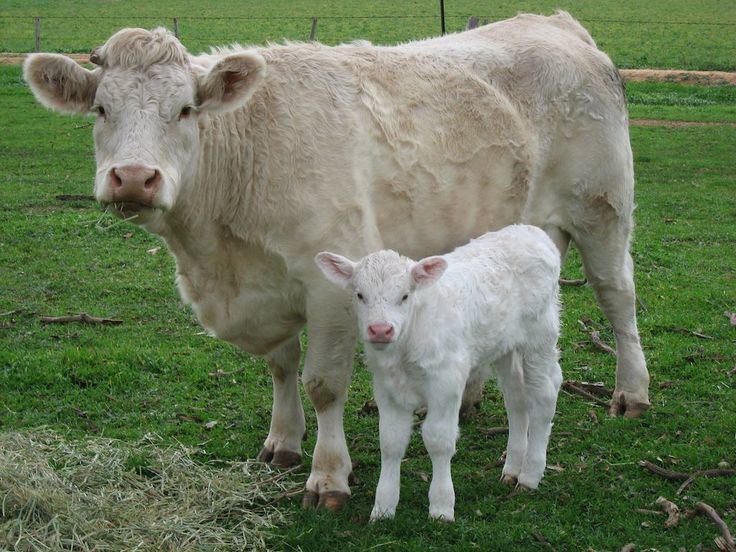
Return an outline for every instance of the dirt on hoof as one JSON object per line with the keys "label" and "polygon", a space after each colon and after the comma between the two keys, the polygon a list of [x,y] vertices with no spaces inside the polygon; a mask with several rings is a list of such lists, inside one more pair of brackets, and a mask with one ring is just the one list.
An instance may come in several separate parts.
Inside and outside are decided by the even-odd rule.
{"label": "dirt on hoof", "polygon": [[619,393],[614,393],[609,411],[610,416],[614,417],[623,415],[626,418],[637,418],[650,407],[650,403],[634,400],[627,400],[625,392],[617,392]]}
{"label": "dirt on hoof", "polygon": [[507,474],[501,477],[501,483],[505,485],[512,486],[516,486],[517,484],[517,480],[516,476],[515,476]]}
{"label": "dirt on hoof", "polygon": [[274,456],[273,447],[263,447],[259,453],[256,457],[257,461],[265,463],[270,463]]}
{"label": "dirt on hoof", "polygon": [[328,491],[320,494],[317,506],[318,509],[325,508],[333,512],[339,512],[348,502],[351,496],[347,493],[338,491]]}
{"label": "dirt on hoof", "polygon": [[313,491],[305,490],[302,500],[302,508],[307,509],[314,509],[317,507],[319,500],[319,494]]}
{"label": "dirt on hoof", "polygon": [[288,451],[277,451],[273,454],[273,458],[270,460],[271,465],[282,468],[287,468],[301,464],[301,455],[298,453],[292,451]]}

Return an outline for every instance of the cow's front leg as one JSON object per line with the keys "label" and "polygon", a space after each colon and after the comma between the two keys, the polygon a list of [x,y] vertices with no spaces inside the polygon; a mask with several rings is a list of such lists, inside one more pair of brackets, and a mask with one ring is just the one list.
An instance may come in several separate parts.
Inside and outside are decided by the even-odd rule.
{"label": "cow's front leg", "polygon": [[308,322],[309,344],[302,378],[305,389],[315,409],[318,427],[317,440],[303,502],[304,507],[325,507],[337,512],[350,498],[348,479],[352,468],[343,428],[343,412],[351,377],[355,340],[354,321],[348,304],[334,304],[332,297],[313,302],[314,308],[310,310],[308,304]]}
{"label": "cow's front leg", "polygon": [[258,460],[280,467],[287,467],[298,464],[301,460],[301,443],[305,430],[305,419],[298,388],[298,373],[301,354],[301,348],[298,334],[265,357],[272,373],[273,387],[273,401],[270,431],[258,456]]}

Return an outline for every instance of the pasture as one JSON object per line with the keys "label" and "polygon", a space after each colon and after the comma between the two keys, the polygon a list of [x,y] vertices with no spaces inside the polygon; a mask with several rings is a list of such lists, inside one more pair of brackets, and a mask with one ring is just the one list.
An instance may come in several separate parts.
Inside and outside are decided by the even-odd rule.
{"label": "pasture", "polygon": [[[640,306],[639,327],[651,375],[652,409],[636,420],[610,419],[602,407],[562,391],[550,443],[547,474],[537,492],[510,497],[498,480],[506,436],[485,434],[484,429],[506,425],[502,398],[491,383],[477,415],[463,425],[453,468],[457,497],[455,525],[426,521],[429,460],[418,435],[414,436],[402,468],[402,495],[396,520],[372,525],[367,523],[379,470],[377,413],[365,405],[371,396],[369,377],[358,354],[344,421],[358,480],[349,507],[338,515],[301,510],[298,497],[286,497],[278,502],[287,520],[269,536],[269,547],[289,550],[397,548],[410,550],[487,549],[545,550],[544,539],[557,550],[617,550],[631,541],[640,549],[713,548],[717,527],[703,516],[682,520],[676,528],[664,529],[664,517],[638,510],[659,510],[653,503],[661,494],[686,509],[701,500],[713,505],[732,529],[736,528],[736,478],[696,479],[680,497],[674,493],[681,482],[665,480],[639,467],[643,459],[683,473],[715,467],[722,461],[736,468],[736,330],[723,313],[736,310],[736,87],[698,87],[673,84],[631,83],[627,91],[632,118],[711,123],[691,126],[632,126],[631,133],[637,173],[637,224],[633,249]],[[0,147],[0,432],[48,426],[74,441],[93,435],[135,443],[151,431],[168,444],[180,443],[198,449],[197,459],[216,464],[253,458],[268,432],[272,381],[266,363],[203,334],[189,309],[182,306],[173,282],[174,264],[161,241],[138,228],[106,216],[90,200],[94,160],[89,119],[53,115],[36,104],[20,77],[20,67],[0,67],[1,122]],[[562,368],[565,379],[613,384],[615,359],[591,344],[590,331],[597,330],[606,343],[614,339],[587,286],[563,288]],[[610,48],[591,24],[594,37],[621,65],[733,69],[733,45],[721,40],[723,58],[695,46],[683,54],[696,61],[676,59],[662,42],[650,48],[631,35]],[[321,37],[330,42],[361,37],[387,42],[434,33],[431,29],[367,22],[365,27],[345,27]],[[282,21],[246,22],[263,34],[234,36],[232,21],[199,35],[204,44],[230,40],[257,41],[284,36],[302,37],[305,18],[297,31]],[[114,20],[90,26],[80,16],[77,41],[57,48],[87,51],[115,28],[135,21]],[[121,325],[43,324],[39,317],[83,313],[123,320]],[[325,3],[314,13],[383,13],[387,4]],[[306,408],[308,430],[303,467],[289,475],[298,484],[306,479],[317,426],[312,409]],[[7,1],[1,15],[63,13],[45,3],[22,4]],[[12,25],[0,40],[4,50],[22,50],[27,38]],[[551,2],[524,2],[498,7],[501,16],[528,9],[550,11]],[[572,12],[581,18],[607,8],[610,18],[619,17],[613,3],[588,3]],[[723,21],[715,2],[701,5],[698,20]],[[566,278],[581,278],[579,257],[573,250],[563,271]],[[688,3],[672,2],[665,13],[674,18],[692,17]],[[124,464],[137,474],[145,473],[152,458],[143,454]],[[642,17],[661,18],[661,2],[638,6]],[[464,16],[485,11],[485,4],[462,2]],[[305,2],[288,9],[291,14],[313,15]],[[658,56],[655,61],[636,61],[636,51]],[[109,4],[104,13],[120,17],[122,6]],[[435,3],[422,3],[415,11],[434,13]],[[76,15],[93,14],[80,2]],[[178,3],[192,17],[198,8]],[[0,532],[0,549],[11,546]]]}
{"label": "pasture", "polygon": [[[0,8],[0,52],[26,52],[34,49],[34,16],[41,16],[42,51],[80,52],[87,53],[121,27],[163,25],[171,28],[176,16],[183,44],[194,52],[227,42],[258,43],[287,39],[302,40],[308,38],[313,15],[318,17],[317,37],[324,43],[333,44],[361,38],[383,45],[440,34],[439,0],[419,0],[401,4],[388,0],[365,2],[358,0],[309,0],[260,2],[225,0],[204,3],[193,0],[153,3],[137,0],[121,2],[90,2],[75,0],[58,3],[45,0],[6,0]],[[623,2],[612,0],[531,0],[492,2],[477,0],[445,0],[447,31],[463,29],[470,15],[494,21],[514,16],[519,12],[552,13],[557,9],[567,9],[588,28],[599,45],[622,68],[667,68],[734,71],[736,66],[736,12],[732,3],[709,0],[694,3],[686,0],[654,0],[647,2]]]}

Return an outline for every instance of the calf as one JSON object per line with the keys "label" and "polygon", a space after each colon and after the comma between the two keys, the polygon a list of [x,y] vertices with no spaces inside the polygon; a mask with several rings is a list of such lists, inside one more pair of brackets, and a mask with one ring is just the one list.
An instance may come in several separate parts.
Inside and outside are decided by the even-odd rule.
{"label": "calf", "polygon": [[[433,464],[433,475],[429,493],[429,517],[454,520],[454,491],[449,468],[458,432],[458,415],[465,385],[489,379],[492,362],[504,396],[509,422],[509,440],[502,481],[532,490],[538,486],[546,466],[546,453],[561,377],[556,345],[559,332],[558,280],[560,269],[559,251],[543,230],[527,225],[517,225],[484,235],[446,255],[429,257],[417,262],[388,249],[373,253],[356,262],[327,251],[316,255],[316,262],[327,278],[351,291],[369,368],[373,375],[375,397],[380,416],[381,471],[371,520],[393,517],[399,498],[400,463],[411,435],[413,410],[426,404],[427,412],[422,428],[423,439]],[[513,362],[515,354],[522,362]]]}

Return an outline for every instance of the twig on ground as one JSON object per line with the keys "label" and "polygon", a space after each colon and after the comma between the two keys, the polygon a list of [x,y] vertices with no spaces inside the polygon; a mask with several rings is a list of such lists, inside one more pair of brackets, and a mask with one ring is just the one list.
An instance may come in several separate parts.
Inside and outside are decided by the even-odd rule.
{"label": "twig on ground", "polygon": [[679,327],[673,327],[669,328],[665,328],[669,331],[675,333],[692,335],[701,339],[710,340],[716,339],[713,336],[707,335],[700,332]]}
{"label": "twig on ground", "polygon": [[55,199],[61,201],[96,201],[95,197],[91,195],[67,194],[60,194],[55,196]]}
{"label": "twig on ground", "polygon": [[576,382],[568,381],[563,381],[562,388],[570,392],[572,392],[584,397],[591,401],[592,401],[601,406],[608,407],[610,406],[609,402],[601,399],[589,392],[576,385]]}
{"label": "twig on ground", "polygon": [[549,549],[549,550],[556,551],[554,547],[540,532],[536,531],[532,533],[532,534],[535,539]]}
{"label": "twig on ground", "polygon": [[736,469],[719,469],[699,470],[690,474],[683,472],[672,471],[661,467],[646,460],[641,460],[639,465],[656,474],[669,480],[684,481],[675,493],[678,495],[698,477],[726,477],[736,475]]}
{"label": "twig on ground", "polygon": [[650,471],[667,479],[672,480],[685,480],[689,478],[689,474],[682,472],[678,472],[666,469],[661,467],[646,460],[639,461],[639,465]]}
{"label": "twig on ground", "polygon": [[598,331],[591,331],[589,335],[590,335],[590,339],[593,344],[599,349],[610,354],[615,355],[616,351],[602,340]]}
{"label": "twig on ground", "polygon": [[559,281],[559,285],[564,286],[582,286],[586,284],[587,284],[587,279],[568,279],[560,278]]}
{"label": "twig on ground", "polygon": [[209,372],[208,375],[215,378],[226,377],[238,374],[243,372],[244,368],[241,367],[235,370],[229,371],[223,371],[222,369],[218,369],[213,372]]}
{"label": "twig on ground", "polygon": [[736,469],[710,469],[708,470],[700,470],[693,473],[683,482],[676,492],[678,496],[698,477],[727,477],[736,475]]}
{"label": "twig on ground", "polygon": [[648,307],[641,297],[637,294],[636,297],[636,301],[639,305],[642,311],[644,312],[648,312]]}
{"label": "twig on ground", "polygon": [[92,316],[86,313],[81,313],[76,315],[62,316],[58,317],[42,316],[41,321],[46,324],[55,323],[69,323],[78,322],[90,324],[117,325],[122,324],[123,320],[104,318]]}
{"label": "twig on ground", "polygon": [[736,375],[736,366],[733,367],[735,368],[733,368],[729,371],[727,373],[728,376],[732,376]]}
{"label": "twig on ground", "polygon": [[508,433],[509,429],[508,427],[493,427],[489,428],[479,428],[478,431],[483,434],[490,437],[491,436],[499,435]]}
{"label": "twig on ground", "polygon": [[605,397],[610,399],[613,393],[611,389],[606,388],[603,383],[593,383],[580,381],[570,380],[566,380],[570,383],[580,388],[585,390],[590,393],[600,397]]}
{"label": "twig on ground", "polygon": [[658,505],[667,513],[668,517],[664,524],[665,528],[669,529],[676,526],[680,520],[680,510],[678,506],[661,495],[655,502]]}
{"label": "twig on ground", "polygon": [[636,508],[635,511],[639,513],[651,515],[656,515],[658,516],[665,515],[664,512],[659,511],[655,510]]}
{"label": "twig on ground", "polygon": [[713,507],[703,502],[697,502],[695,508],[694,513],[699,513],[707,516],[718,526],[722,534],[722,538],[718,537],[715,540],[716,544],[721,550],[725,550],[728,552],[736,552],[736,543],[733,538],[727,525]]}
{"label": "twig on ground", "polygon": [[0,317],[9,316],[10,316],[21,313],[22,312],[20,309],[16,309],[16,310],[7,311],[2,313],[0,313]]}

